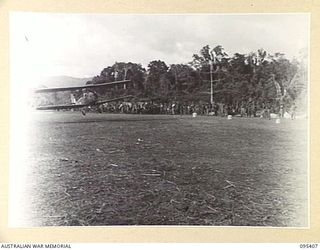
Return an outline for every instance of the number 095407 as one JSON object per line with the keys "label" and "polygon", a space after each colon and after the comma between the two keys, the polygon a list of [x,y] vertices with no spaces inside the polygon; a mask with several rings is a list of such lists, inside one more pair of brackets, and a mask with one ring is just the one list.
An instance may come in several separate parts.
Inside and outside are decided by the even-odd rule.
{"label": "number 095407", "polygon": [[300,244],[300,248],[305,249],[313,249],[318,248],[318,244]]}

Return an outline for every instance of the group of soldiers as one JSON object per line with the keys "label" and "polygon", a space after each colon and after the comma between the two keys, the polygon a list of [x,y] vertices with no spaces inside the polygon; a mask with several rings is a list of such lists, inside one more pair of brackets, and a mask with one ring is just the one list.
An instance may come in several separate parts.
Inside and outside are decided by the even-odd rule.
{"label": "group of soldiers", "polygon": [[178,115],[189,115],[196,113],[200,115],[227,116],[228,115],[246,117],[261,117],[270,119],[272,113],[276,114],[280,117],[284,117],[285,113],[290,113],[292,119],[294,119],[297,107],[294,104],[287,108],[284,104],[275,105],[277,104],[271,104],[247,102],[243,102],[239,104],[226,104],[218,102],[212,104],[208,103],[204,103],[170,102],[166,103],[156,102],[114,102],[110,103],[105,103],[99,107],[99,112],[114,113],[141,114],[155,114]]}

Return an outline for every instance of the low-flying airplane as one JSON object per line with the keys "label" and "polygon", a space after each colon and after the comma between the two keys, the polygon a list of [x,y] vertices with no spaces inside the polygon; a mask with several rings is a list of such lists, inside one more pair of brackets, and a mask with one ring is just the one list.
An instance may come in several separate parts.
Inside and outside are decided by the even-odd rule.
{"label": "low-flying airplane", "polygon": [[88,85],[72,87],[65,87],[47,88],[43,88],[35,90],[35,93],[50,93],[66,91],[75,91],[82,90],[82,95],[77,101],[73,94],[70,95],[72,101],[68,104],[58,105],[53,105],[39,106],[35,108],[38,110],[57,110],[70,109],[79,108],[84,116],[86,114],[85,109],[87,107],[98,106],[110,102],[131,98],[134,96],[123,96],[116,98],[104,100],[99,100],[98,95],[94,90],[100,88],[111,86],[119,85],[123,84],[125,89],[126,84],[131,80],[124,80],[118,81],[111,82],[92,85]]}

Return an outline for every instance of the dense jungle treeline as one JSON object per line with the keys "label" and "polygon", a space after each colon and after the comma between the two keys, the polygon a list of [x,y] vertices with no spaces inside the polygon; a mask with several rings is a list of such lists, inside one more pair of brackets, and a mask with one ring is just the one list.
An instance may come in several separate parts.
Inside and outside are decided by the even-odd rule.
{"label": "dense jungle treeline", "polygon": [[131,94],[135,96],[137,100],[157,100],[163,102],[181,101],[194,102],[210,102],[210,83],[212,78],[214,89],[214,101],[229,104],[251,101],[269,103],[281,100],[285,104],[289,105],[296,101],[301,94],[306,92],[307,84],[307,67],[306,62],[307,54],[302,52],[301,59],[288,60],[283,53],[269,54],[263,49],[247,54],[236,53],[232,56],[228,55],[222,46],[211,47],[208,45],[202,48],[198,53],[193,55],[190,62],[183,64],[175,64],[167,65],[164,61],[158,60],[151,61],[145,69],[141,64],[129,62],[118,62],[103,69],[100,74],[92,78],[87,84],[97,84],[114,81],[127,79],[132,81],[126,88],[118,87],[107,90],[100,90],[100,94],[107,94],[110,96],[115,96],[121,94]]}

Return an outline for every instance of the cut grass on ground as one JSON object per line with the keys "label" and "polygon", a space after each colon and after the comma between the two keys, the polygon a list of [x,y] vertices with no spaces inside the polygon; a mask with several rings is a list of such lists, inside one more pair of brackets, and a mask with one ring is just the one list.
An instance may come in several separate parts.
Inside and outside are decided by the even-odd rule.
{"label": "cut grass on ground", "polygon": [[95,114],[89,113],[85,118],[78,113],[66,112],[38,112],[30,125],[27,163],[29,183],[24,189],[27,199],[25,210],[28,214],[27,226],[58,226],[137,225],[203,225],[226,226],[307,226],[307,131],[306,120],[283,120],[279,125],[272,120],[240,118],[230,119],[215,117],[203,117],[147,115]]}

